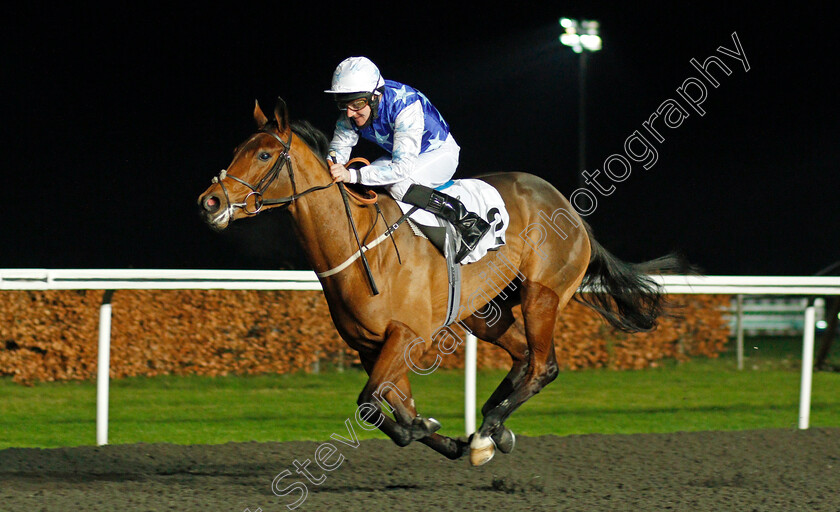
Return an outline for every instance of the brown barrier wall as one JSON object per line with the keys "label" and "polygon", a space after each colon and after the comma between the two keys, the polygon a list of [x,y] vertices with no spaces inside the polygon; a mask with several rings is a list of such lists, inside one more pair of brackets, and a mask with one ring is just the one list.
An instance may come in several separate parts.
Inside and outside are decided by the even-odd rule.
{"label": "brown barrier wall", "polygon": [[[323,294],[318,291],[120,290],[113,297],[111,377],[171,374],[225,375],[311,371],[316,368],[358,366],[358,356],[344,344],[333,327]],[[96,374],[98,318],[103,291],[0,291],[0,376],[12,376],[16,382],[94,379]],[[716,357],[727,341],[728,331],[722,309],[729,304],[728,296],[671,296],[680,306],[681,320],[664,319],[660,328],[650,333],[629,335],[612,330],[596,313],[572,301],[562,312],[555,333],[558,363],[565,369],[597,368],[634,369],[656,366],[659,361],[670,358],[685,359],[695,356]],[[439,353],[443,368],[463,368],[463,345],[446,355],[435,343],[417,365],[429,367]],[[509,356],[499,348],[480,342],[478,346],[478,368],[509,367]],[[457,326],[454,333],[464,334]]]}

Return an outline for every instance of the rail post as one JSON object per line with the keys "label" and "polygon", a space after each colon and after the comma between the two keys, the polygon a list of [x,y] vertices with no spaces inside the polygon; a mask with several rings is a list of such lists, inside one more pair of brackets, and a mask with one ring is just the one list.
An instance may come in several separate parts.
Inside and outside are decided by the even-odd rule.
{"label": "rail post", "polygon": [[115,290],[106,290],[103,295],[102,303],[100,307],[99,324],[97,378],[97,395],[96,438],[97,445],[101,446],[108,444],[109,389],[110,349],[111,318],[112,314],[111,300]]}
{"label": "rail post", "polygon": [[471,435],[476,431],[476,390],[477,338],[471,333],[467,333],[467,338],[465,344],[465,429],[467,437]]}
{"label": "rail post", "polygon": [[805,321],[803,339],[802,366],[801,377],[800,405],[798,426],[801,431],[809,428],[810,409],[813,366],[814,342],[815,320],[816,317],[813,302],[805,309]]}

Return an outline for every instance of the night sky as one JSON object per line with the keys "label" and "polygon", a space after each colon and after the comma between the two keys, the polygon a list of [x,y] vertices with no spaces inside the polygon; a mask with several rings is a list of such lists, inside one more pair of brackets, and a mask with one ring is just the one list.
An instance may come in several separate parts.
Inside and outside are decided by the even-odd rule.
{"label": "night sky", "polygon": [[[425,4],[402,10],[358,4],[272,4],[245,12],[238,4],[196,10],[86,9],[30,7],[2,20],[2,198],[0,267],[306,269],[285,214],[276,211],[234,224],[225,234],[212,232],[198,217],[196,199],[219,170],[229,165],[233,149],[255,130],[251,114],[255,98],[269,111],[279,95],[286,100],[293,118],[307,119],[330,135],[338,112],[325,93],[336,65],[347,56],[366,55],[378,65],[384,77],[407,83],[423,91],[444,115],[462,149],[458,177],[494,171],[527,171],[544,177],[569,197],[578,184],[578,55],[559,43],[559,16],[600,20],[603,50],[589,56],[587,80],[587,170],[601,170],[599,183],[616,187],[587,218],[601,244],[623,260],[642,261],[678,250],[709,274],[810,275],[840,259],[840,176],[837,76],[838,36],[826,13],[795,8],[782,12],[763,5],[754,11],[739,10],[732,2],[609,6],[593,2],[553,2],[551,7],[529,7],[433,9]],[[660,127],[664,141],[652,142],[658,159],[648,170],[636,161],[623,182],[613,182],[603,174],[603,163],[611,154],[625,154],[624,144],[668,100],[679,101],[689,114],[677,128]],[[712,67],[720,86],[709,87],[701,117],[676,92],[687,78],[702,79],[689,60],[703,61],[715,54],[733,70],[729,77]],[[732,34],[736,32],[751,69],[717,51],[720,46],[735,50]],[[365,145],[355,155],[377,157],[376,149]]]}

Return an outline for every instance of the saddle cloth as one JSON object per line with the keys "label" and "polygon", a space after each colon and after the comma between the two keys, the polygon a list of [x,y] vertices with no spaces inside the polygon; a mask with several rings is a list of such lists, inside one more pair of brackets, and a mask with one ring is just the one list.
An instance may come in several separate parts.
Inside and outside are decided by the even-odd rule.
{"label": "saddle cloth", "polygon": [[[496,189],[487,183],[479,179],[462,179],[452,180],[436,188],[439,191],[459,199],[469,211],[476,213],[484,219],[491,225],[491,229],[479,242],[475,249],[462,260],[462,265],[478,261],[489,251],[504,245],[506,228],[509,224],[509,216],[502,198]],[[419,209],[409,217],[414,222],[423,226],[438,227],[444,226],[446,221],[427,211]],[[407,213],[413,205],[397,201],[403,213]]]}

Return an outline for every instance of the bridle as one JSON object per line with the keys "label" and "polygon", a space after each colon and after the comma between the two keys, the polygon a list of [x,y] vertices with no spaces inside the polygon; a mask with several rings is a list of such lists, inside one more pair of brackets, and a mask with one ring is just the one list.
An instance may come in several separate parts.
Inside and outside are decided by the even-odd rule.
{"label": "bridle", "polygon": [[[289,152],[291,147],[292,134],[290,130],[288,141],[283,141],[278,134],[265,129],[252,136],[250,140],[263,133],[270,135],[276,139],[284,149],[266,174],[254,185],[238,177],[231,175],[224,169],[212,179],[213,183],[219,184],[224,194],[229,214],[232,218],[233,208],[241,208],[247,215],[255,215],[260,212],[265,205],[289,205],[297,199],[313,192],[329,188],[337,182],[331,182],[325,185],[314,186],[300,193],[296,193],[296,187],[293,168]],[[343,264],[332,270],[336,273],[342,270],[357,258],[361,259],[374,296],[379,293],[364,252],[390,236],[409,215],[418,208],[413,208],[409,213],[405,214],[378,239],[372,245],[363,247],[355,225],[348,200],[348,195],[343,183],[339,183],[339,187],[343,199],[348,220],[352,228],[359,250]],[[263,199],[263,193],[279,175],[284,165],[287,169],[292,187],[292,196],[269,199]],[[228,178],[232,179],[251,190],[240,203],[232,203],[223,181]],[[254,200],[253,210],[249,208],[247,200],[253,196]],[[381,211],[376,204],[377,211],[381,217]],[[334,272],[330,272],[321,277],[326,277]]]}
{"label": "bridle", "polygon": [[[223,192],[231,215],[234,208],[241,208],[249,215],[255,215],[260,212],[265,205],[290,204],[299,198],[313,192],[329,188],[336,183],[332,182],[326,185],[315,186],[297,194],[293,167],[289,153],[291,145],[292,134],[290,130],[288,141],[283,141],[274,131],[263,130],[255,134],[252,138],[264,133],[274,137],[284,149],[271,167],[255,186],[240,178],[229,174],[228,175],[226,169],[221,170],[218,176],[213,177],[212,182],[219,184]],[[292,195],[278,198],[264,199],[263,193],[279,175],[284,165],[287,169],[292,187]],[[224,180],[228,178],[234,180],[251,190],[240,203],[231,202],[227,189],[224,184]],[[254,207],[249,209],[248,201],[253,195]]]}

